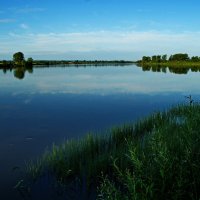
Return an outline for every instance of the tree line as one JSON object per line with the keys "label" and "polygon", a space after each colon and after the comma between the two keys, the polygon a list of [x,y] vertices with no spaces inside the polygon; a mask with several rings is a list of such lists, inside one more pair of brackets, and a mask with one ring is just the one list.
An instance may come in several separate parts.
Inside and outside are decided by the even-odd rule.
{"label": "tree line", "polygon": [[0,61],[0,68],[7,68],[26,67],[31,67],[34,65],[47,65],[45,66],[54,65],[69,65],[73,64],[78,65],[94,65],[92,64],[99,65],[115,64],[118,65],[118,64],[122,65],[135,63],[133,61],[119,60],[33,60],[32,58],[28,58],[27,61],[24,57],[24,54],[21,52],[17,52],[13,54],[13,58],[12,61],[5,61],[7,60]]}
{"label": "tree line", "polygon": [[154,63],[171,62],[185,62],[189,61],[196,62],[200,62],[200,57],[196,56],[188,57],[190,56],[186,53],[177,53],[179,54],[170,55],[168,58],[167,54],[163,55],[154,55],[150,57],[151,56],[144,56],[143,55],[142,60],[136,61],[139,63]]}

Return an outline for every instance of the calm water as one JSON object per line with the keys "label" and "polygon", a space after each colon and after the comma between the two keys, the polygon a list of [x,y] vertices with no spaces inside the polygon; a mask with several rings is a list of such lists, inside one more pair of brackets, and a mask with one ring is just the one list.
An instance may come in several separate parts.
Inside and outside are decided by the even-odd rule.
{"label": "calm water", "polygon": [[[42,67],[27,71],[23,75],[19,72],[7,71],[6,73],[0,70],[0,161],[0,199],[18,199],[13,188],[23,168],[25,161],[33,159],[42,154],[47,146],[51,147],[52,143],[60,144],[64,139],[83,137],[87,132],[100,132],[113,126],[136,121],[138,119],[158,110],[162,110],[172,105],[179,103],[186,102],[185,95],[192,95],[195,101],[200,100],[200,91],[199,87],[200,73],[188,71],[187,74],[180,74],[170,73],[168,69],[164,72],[158,72],[144,71],[140,68],[134,65],[129,66],[87,67],[56,67],[46,68]],[[20,169],[12,170],[16,167]]]}

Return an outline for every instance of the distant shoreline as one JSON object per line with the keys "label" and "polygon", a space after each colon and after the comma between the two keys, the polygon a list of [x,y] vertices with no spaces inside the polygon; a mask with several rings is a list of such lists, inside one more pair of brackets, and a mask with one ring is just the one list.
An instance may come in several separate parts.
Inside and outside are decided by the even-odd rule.
{"label": "distant shoreline", "polygon": [[[110,60],[112,61],[100,60],[91,61],[83,60],[69,61],[59,60],[34,60],[32,64],[33,67],[40,66],[44,66],[61,65],[69,65],[67,66],[74,65],[81,65],[79,66],[86,65],[99,65],[103,66],[104,65],[122,65],[133,64],[137,63],[133,61],[117,60]],[[12,61],[8,60],[10,61],[0,61],[0,67],[1,69],[6,68],[14,68],[17,66],[14,66]],[[19,67],[18,65],[17,67]]]}
{"label": "distant shoreline", "polygon": [[108,65],[112,64],[113,65],[130,64],[134,64],[136,62],[130,61],[122,61],[124,60],[116,61],[103,61],[99,60],[93,61],[78,61],[80,60],[74,61],[55,61],[51,60],[53,61],[34,61],[33,63],[34,67],[36,65]]}

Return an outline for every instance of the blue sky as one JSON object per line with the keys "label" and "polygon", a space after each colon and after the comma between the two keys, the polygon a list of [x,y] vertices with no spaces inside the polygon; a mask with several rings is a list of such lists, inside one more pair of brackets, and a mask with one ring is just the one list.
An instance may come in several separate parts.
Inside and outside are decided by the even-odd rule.
{"label": "blue sky", "polygon": [[169,1],[149,0],[59,0],[55,1],[51,0],[2,0],[0,8],[0,59],[12,59],[12,54],[17,51],[23,51],[26,57],[32,57],[36,59],[119,59],[134,60],[139,59],[142,55],[165,54],[170,54],[182,52],[186,52],[192,55],[200,55],[199,51],[200,47],[200,1],[196,0],[167,0]]}

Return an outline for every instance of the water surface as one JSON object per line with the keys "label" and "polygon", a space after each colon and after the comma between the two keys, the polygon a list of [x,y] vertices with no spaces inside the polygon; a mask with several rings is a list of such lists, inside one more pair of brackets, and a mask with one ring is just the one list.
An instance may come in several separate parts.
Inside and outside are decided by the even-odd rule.
{"label": "water surface", "polygon": [[46,67],[38,67],[20,74],[22,72],[6,71],[0,70],[0,123],[1,127],[0,136],[0,198],[4,197],[8,198],[13,195],[17,195],[13,191],[13,187],[23,168],[25,161],[33,159],[42,154],[47,146],[51,147],[52,143],[60,144],[65,139],[76,138],[81,137],[89,132],[94,132],[100,134],[105,130],[115,126],[133,122],[158,110],[162,110],[175,104],[186,102],[185,96],[191,95],[197,102],[200,96],[199,83],[200,73],[187,70],[187,73],[180,74],[172,73],[167,69],[160,72],[145,71],[135,65],[129,65],[127,66],[105,66],[97,67],[93,66],[83,67],[62,67],[56,66],[48,68]]}

